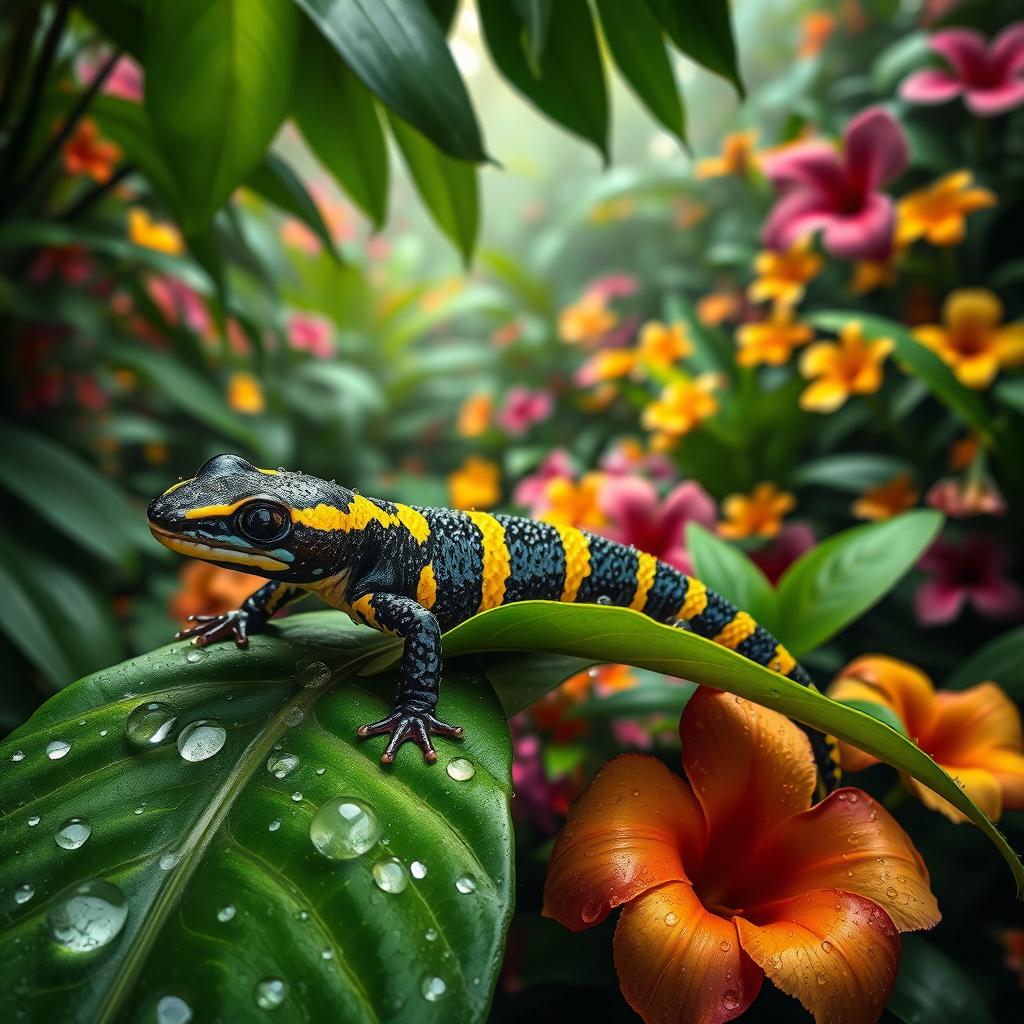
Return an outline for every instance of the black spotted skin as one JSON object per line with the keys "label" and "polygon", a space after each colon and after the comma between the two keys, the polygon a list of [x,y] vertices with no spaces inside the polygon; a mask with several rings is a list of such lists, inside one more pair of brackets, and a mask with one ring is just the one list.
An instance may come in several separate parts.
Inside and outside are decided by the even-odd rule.
{"label": "black spotted skin", "polygon": [[[462,730],[436,718],[441,662],[441,634],[479,612],[505,604],[533,599],[610,604],[639,610],[660,622],[685,624],[696,633],[804,685],[814,685],[789,652],[747,614],[703,584],[650,555],[586,531],[509,515],[409,506],[364,496],[335,483],[303,474],[255,468],[237,456],[221,455],[204,465],[193,479],[178,483],[150,504],[149,517],[154,536],[173,550],[271,578],[235,612],[201,621],[181,634],[201,644],[233,636],[241,644],[287,602],[312,591],[359,622],[405,639],[395,709],[389,717],[360,729],[360,736],[389,735],[382,759],[389,764],[404,741],[415,741],[429,761],[435,758],[430,736],[459,737]],[[822,781],[829,790],[838,783],[836,743],[808,729]],[[258,507],[268,535],[251,536],[243,513]]]}

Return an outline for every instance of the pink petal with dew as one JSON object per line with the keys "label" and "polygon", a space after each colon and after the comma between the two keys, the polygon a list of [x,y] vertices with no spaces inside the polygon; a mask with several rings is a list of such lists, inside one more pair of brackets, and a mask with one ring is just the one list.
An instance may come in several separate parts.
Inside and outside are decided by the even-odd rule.
{"label": "pink petal with dew", "polygon": [[896,119],[881,107],[872,107],[863,111],[849,122],[844,134],[846,164],[851,182],[855,187],[866,192],[872,191],[903,173],[909,161],[909,150],[905,134]]}
{"label": "pink petal with dew", "polygon": [[868,196],[863,207],[859,212],[843,217],[834,217],[824,229],[823,238],[824,249],[837,258],[848,260],[883,260],[891,253],[895,212],[892,200],[886,195],[876,193]]}
{"label": "pink petal with dew", "polygon": [[1024,80],[1012,80],[993,88],[968,88],[965,93],[965,104],[970,111],[980,117],[990,117],[997,116],[1015,109],[1024,104]]}
{"label": "pink petal with dew", "polygon": [[911,74],[901,84],[899,91],[901,98],[911,103],[922,104],[939,104],[947,102],[963,93],[964,85],[958,78],[946,71],[926,69]]}
{"label": "pink petal with dew", "polygon": [[932,34],[928,41],[931,48],[945,58],[953,68],[957,75],[967,82],[977,81],[982,77],[990,60],[985,39],[976,31],[961,28],[941,31]]}
{"label": "pink petal with dew", "polygon": [[933,579],[921,585],[915,595],[915,610],[918,621],[925,626],[946,624],[957,618],[961,611],[967,596],[966,590],[958,584],[938,579]]}

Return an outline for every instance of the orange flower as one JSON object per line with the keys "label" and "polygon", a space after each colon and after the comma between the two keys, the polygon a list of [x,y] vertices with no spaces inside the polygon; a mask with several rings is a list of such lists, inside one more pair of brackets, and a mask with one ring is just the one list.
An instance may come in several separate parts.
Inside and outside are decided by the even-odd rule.
{"label": "orange flower", "polygon": [[62,150],[64,167],[68,174],[74,176],[85,175],[102,184],[111,178],[115,164],[121,154],[120,148],[113,142],[102,140],[99,135],[99,129],[93,120],[83,119],[78,125],[71,137],[65,143]]}
{"label": "orange flower", "polygon": [[1003,318],[1003,306],[999,299],[987,289],[961,289],[951,293],[944,302],[942,312],[944,326],[932,324],[915,328],[912,333],[919,342],[937,353],[950,367],[961,383],[970,388],[985,388],[992,382],[1002,368],[1024,364],[1024,322],[1000,326]]}
{"label": "orange flower", "polygon": [[673,222],[675,226],[681,230],[688,230],[704,220],[708,215],[709,209],[706,204],[698,202],[687,196],[682,196],[675,202]]}
{"label": "orange flower", "polygon": [[586,294],[577,303],[564,308],[559,316],[558,325],[559,336],[564,342],[592,345],[598,341],[617,324],[618,319],[615,313],[607,308],[607,300],[602,293],[595,292]]}
{"label": "orange flower", "polygon": [[803,297],[807,284],[819,274],[823,265],[822,257],[811,249],[811,237],[807,236],[784,251],[764,250],[756,257],[754,267],[757,278],[748,288],[748,295],[751,301],[758,302],[769,300],[795,305]]}
{"label": "orange flower", "polygon": [[642,326],[639,335],[639,357],[645,363],[651,366],[667,369],[680,359],[692,354],[693,348],[692,343],[687,335],[685,325],[680,322],[667,324],[656,321],[649,321]]}
{"label": "orange flower", "polygon": [[185,623],[190,615],[215,615],[236,609],[266,581],[244,573],[220,567],[202,560],[188,560],[179,572],[180,588],[171,599],[169,606],[170,613],[177,621]]}
{"label": "orange flower", "polygon": [[734,318],[738,315],[740,308],[739,296],[732,292],[716,292],[704,296],[697,301],[696,310],[698,320],[705,326],[717,326],[726,321]]}
{"label": "orange flower", "polygon": [[880,387],[883,379],[882,364],[894,347],[892,339],[882,338],[869,342],[864,339],[861,323],[851,322],[841,328],[839,342],[818,342],[808,348],[801,359],[800,370],[805,377],[814,381],[800,395],[801,408],[821,412],[831,412],[841,407],[850,395],[875,393]]}
{"label": "orange flower", "polygon": [[719,524],[718,531],[721,536],[732,539],[741,539],[751,537],[774,537],[781,531],[783,517],[795,508],[796,500],[792,494],[780,491],[774,483],[766,482],[758,485],[750,496],[735,494],[727,496],[722,503],[723,521]]}
{"label": "orange flower", "polygon": [[463,437],[476,437],[484,433],[490,424],[493,410],[493,398],[491,394],[486,392],[478,392],[468,397],[461,406],[456,423],[456,432]]}
{"label": "orange flower", "polygon": [[957,471],[966,469],[976,458],[980,448],[980,444],[978,436],[974,434],[969,434],[954,443],[950,453],[950,468]]}
{"label": "orange flower", "polygon": [[128,212],[128,232],[131,242],[139,246],[170,255],[180,255],[184,250],[184,244],[181,234],[175,226],[169,223],[154,221],[146,209],[139,207],[131,207]]}
{"label": "orange flower", "polygon": [[684,781],[653,757],[627,753],[606,764],[572,808],[552,853],[545,890],[544,913],[575,932],[602,922],[615,907],[622,907],[612,947],[620,985],[627,1002],[649,1024],[719,1024],[744,1014],[757,995],[766,974],[779,989],[798,999],[820,1023],[858,1024],[876,1021],[895,980],[899,956],[898,932],[930,927],[940,918],[923,861],[907,835],[883,807],[862,791],[842,788],[812,808],[816,776],[806,735],[784,716],[733,696],[701,687],[691,699],[680,720]]}
{"label": "orange flower", "polygon": [[604,480],[604,473],[592,472],[583,475],[578,482],[566,477],[555,477],[546,484],[538,518],[543,521],[557,525],[593,528],[604,525],[606,518],[600,507],[600,493]]}
{"label": "orange flower", "polygon": [[249,415],[256,415],[264,411],[265,405],[265,400],[261,384],[257,378],[248,372],[236,372],[229,377],[227,396],[228,405],[237,412]]}
{"label": "orange flower", "polygon": [[930,186],[910,193],[897,204],[896,241],[898,245],[906,245],[923,238],[934,246],[953,246],[962,242],[966,233],[966,216],[972,213],[996,205],[998,199],[991,190],[981,187],[971,187],[973,176],[969,170],[962,170],[946,175]]}
{"label": "orange flower", "polygon": [[820,53],[835,29],[835,16],[825,11],[814,11],[804,15],[802,22],[802,38],[799,49],[799,56],[807,58],[814,57]]}
{"label": "orange flower", "polygon": [[796,347],[806,344],[815,336],[810,324],[795,322],[792,306],[777,305],[768,319],[758,322],[746,324],[738,328],[736,337],[739,347],[736,358],[739,365],[749,367],[762,364],[781,365],[788,361]]}
{"label": "orange flower", "polygon": [[[963,691],[936,691],[931,680],[921,671],[906,662],[877,654],[856,659],[842,670],[828,692],[834,699],[864,701],[882,705],[896,714],[903,723],[909,736],[959,783],[966,793],[992,821],[998,819],[1002,811],[1024,809],[1024,741],[1020,716],[1014,703],[995,682],[984,682]],[[968,820],[958,809],[917,781],[905,776],[904,783],[926,805],[958,823]],[[878,762],[872,756],[846,744],[841,744],[843,768],[855,772]]]}
{"label": "orange flower", "polygon": [[637,354],[633,349],[621,348],[604,348],[593,354],[576,373],[576,382],[582,387],[591,387],[597,384],[620,379],[632,373],[637,366]]}
{"label": "orange flower", "polygon": [[850,284],[850,291],[855,295],[862,295],[867,294],[877,289],[890,287],[895,283],[896,277],[895,252],[886,260],[865,260],[857,261],[854,265],[852,278]]}
{"label": "orange flower", "polygon": [[881,485],[868,488],[852,507],[853,514],[859,518],[870,520],[883,520],[891,518],[913,507],[919,498],[919,491],[913,486],[910,474],[903,471]]}
{"label": "orange flower", "polygon": [[700,424],[703,420],[715,414],[718,409],[718,401],[712,393],[718,384],[718,376],[713,374],[704,374],[694,379],[687,378],[674,381],[664,388],[659,398],[644,409],[642,416],[642,423],[645,429],[659,434],[671,440],[677,440]]}
{"label": "orange flower", "polygon": [[456,508],[471,510],[491,507],[498,503],[501,496],[499,467],[493,462],[474,456],[469,456],[461,467],[448,475],[448,483],[451,505]]}
{"label": "orange flower", "polygon": [[759,159],[755,149],[758,134],[755,130],[727,134],[723,141],[720,156],[702,159],[696,163],[696,176],[703,179],[733,175],[745,177],[758,168]]}

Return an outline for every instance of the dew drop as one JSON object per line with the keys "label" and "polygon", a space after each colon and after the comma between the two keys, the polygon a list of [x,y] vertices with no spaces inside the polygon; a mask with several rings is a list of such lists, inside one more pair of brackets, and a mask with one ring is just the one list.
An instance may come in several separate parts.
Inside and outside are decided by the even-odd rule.
{"label": "dew drop", "polygon": [[23,760],[25,756],[24,752],[21,750],[17,750],[12,753],[10,760],[13,762],[19,762]]}
{"label": "dew drop", "polygon": [[409,884],[409,875],[404,865],[397,858],[388,858],[374,864],[372,870],[374,881],[378,888],[387,893],[396,894],[403,892]]}
{"label": "dew drop", "polygon": [[291,794],[291,798],[292,802],[299,803],[302,801],[303,797],[302,793],[300,791],[296,791]]}
{"label": "dew drop", "polygon": [[331,860],[347,860],[356,858],[371,849],[381,837],[381,825],[372,807],[356,798],[336,796],[319,807],[310,824],[310,839],[319,853]]}
{"label": "dew drop", "polygon": [[304,719],[304,712],[299,705],[292,705],[287,708],[283,717],[286,725],[290,727],[298,726]]}
{"label": "dew drop", "polygon": [[136,815],[141,815],[144,811],[144,806],[140,806],[135,808],[133,813]]}
{"label": "dew drop", "polygon": [[421,984],[421,992],[424,998],[431,1002],[437,1002],[443,997],[447,989],[447,985],[443,979],[437,976],[428,975],[423,978]]}
{"label": "dew drop", "polygon": [[20,905],[26,903],[34,897],[35,893],[34,886],[28,883],[24,883],[15,890],[14,897],[15,902]]}
{"label": "dew drop", "polygon": [[299,765],[299,758],[293,754],[287,753],[274,753],[269,758],[267,762],[267,768],[268,772],[278,779],[282,779],[294,772]]}
{"label": "dew drop", "polygon": [[434,941],[438,938],[438,934],[437,930],[431,927],[432,928],[428,928],[424,935],[425,939],[430,942]]}
{"label": "dew drop", "polygon": [[220,909],[217,914],[217,920],[222,923],[226,923],[234,918],[236,913],[236,909],[232,904],[227,904]]}
{"label": "dew drop", "polygon": [[475,878],[470,875],[463,875],[456,880],[455,885],[457,891],[463,894],[471,894],[475,892],[477,888],[477,883]]}
{"label": "dew drop", "polygon": [[287,985],[283,980],[276,978],[267,978],[260,981],[256,986],[254,995],[256,1004],[259,1008],[267,1010],[275,1009],[282,1004],[287,993]]}
{"label": "dew drop", "polygon": [[176,867],[181,859],[178,853],[170,852],[163,855],[159,861],[159,867],[163,870],[167,871]]}
{"label": "dew drop", "polygon": [[32,815],[27,819],[27,823],[29,827],[34,827],[39,824],[41,819],[39,815]]}
{"label": "dew drop", "polygon": [[193,1011],[190,1005],[182,998],[176,995],[165,995],[158,1000],[155,1009],[155,1017],[158,1024],[189,1024],[193,1019]]}
{"label": "dew drop", "polygon": [[416,860],[411,862],[409,870],[414,878],[421,879],[425,877],[427,873],[427,866],[420,861]]}
{"label": "dew drop", "polygon": [[177,713],[170,705],[160,702],[147,702],[136,707],[128,716],[125,726],[125,736],[131,746],[140,750],[151,749],[167,741],[173,733],[177,720]]}
{"label": "dew drop", "polygon": [[54,740],[49,743],[45,749],[46,755],[50,760],[58,760],[66,756],[70,749],[70,744],[62,740]]}
{"label": "dew drop", "polygon": [[75,850],[83,846],[90,837],[92,832],[91,824],[84,818],[73,817],[64,822],[54,838],[57,845],[63,849],[70,850]]}
{"label": "dew drop", "polygon": [[105,737],[109,734],[107,729],[104,729],[99,732],[100,737]]}
{"label": "dew drop", "polygon": [[294,916],[296,920],[303,922],[308,921],[310,916],[307,910],[299,910]]}
{"label": "dew drop", "polygon": [[834,948],[833,944],[828,940],[823,940],[821,944],[822,950],[827,953],[831,953]]}
{"label": "dew drop", "polygon": [[326,770],[323,766],[316,769],[315,774],[318,776],[323,776]]}
{"label": "dew drop", "polygon": [[273,832],[277,831],[281,827],[281,823],[280,819],[274,819],[269,823],[268,827],[268,831]]}
{"label": "dew drop", "polygon": [[665,924],[669,926],[673,926],[678,923],[678,915],[674,912],[670,912],[664,917]]}
{"label": "dew drop", "polygon": [[205,658],[205,653],[202,649],[195,647],[191,647],[184,656],[187,663],[194,664],[200,662]]}
{"label": "dew drop", "polygon": [[727,940],[724,939],[719,942],[719,947],[722,952],[726,952],[730,951],[731,947],[731,943]]}
{"label": "dew drop", "polygon": [[330,680],[330,669],[323,661],[314,661],[307,664],[301,665],[293,680],[297,685],[308,689],[321,687]]}
{"label": "dew drop", "polygon": [[607,595],[601,595],[597,597],[595,604],[604,605],[610,605],[613,603],[611,597]]}
{"label": "dew drop", "polygon": [[725,1009],[731,1011],[737,1009],[741,1002],[740,997],[737,991],[733,989],[727,989],[722,996],[722,1004]]}
{"label": "dew drop", "polygon": [[50,937],[59,945],[74,952],[87,952],[103,947],[115,939],[123,927],[128,914],[128,901],[118,887],[103,879],[92,879],[75,883],[60,892],[51,903],[47,916],[47,926]]}
{"label": "dew drop", "polygon": [[446,767],[447,774],[454,780],[460,782],[469,781],[475,774],[475,765],[468,759],[459,757],[451,759],[448,763]]}
{"label": "dew drop", "polygon": [[817,973],[816,978],[817,984],[820,986],[824,986],[826,983],[826,976],[822,973]]}
{"label": "dew drop", "polygon": [[184,760],[194,763],[204,761],[216,755],[223,747],[226,741],[226,731],[222,725],[214,720],[198,720],[185,726],[181,731],[177,740],[178,751]]}
{"label": "dew drop", "polygon": [[334,957],[334,950],[326,946],[321,952],[321,958],[326,961],[332,960]]}
{"label": "dew drop", "polygon": [[885,889],[885,895],[891,900],[895,900],[898,894],[896,888],[891,886]]}

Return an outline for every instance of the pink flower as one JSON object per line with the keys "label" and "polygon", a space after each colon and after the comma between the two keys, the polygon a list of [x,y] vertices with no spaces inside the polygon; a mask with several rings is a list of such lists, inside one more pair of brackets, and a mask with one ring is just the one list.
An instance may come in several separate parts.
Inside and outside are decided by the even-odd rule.
{"label": "pink flower", "polygon": [[176,325],[181,319],[189,329],[200,335],[206,335],[211,327],[211,320],[205,304],[199,294],[180,279],[169,277],[153,277],[148,280],[146,286],[149,295],[168,323]]}
{"label": "pink flower", "polygon": [[777,584],[787,569],[802,555],[815,546],[816,540],[815,534],[807,523],[792,523],[783,527],[773,542],[751,553],[750,558],[762,571],[773,585]]}
{"label": "pink flower", "polygon": [[619,272],[597,278],[590,282],[586,289],[587,294],[599,295],[606,299],[631,296],[639,290],[639,284],[636,277],[627,273]]}
{"label": "pink flower", "polygon": [[95,264],[87,249],[80,245],[64,246],[46,248],[40,251],[33,261],[28,271],[28,280],[34,284],[44,283],[55,275],[60,277],[69,284],[76,285],[81,284],[91,276],[95,269]]}
{"label": "pink flower", "polygon": [[637,442],[619,442],[604,455],[599,462],[600,468],[607,474],[618,476],[630,475],[636,473],[660,482],[669,482],[675,478],[676,474],[675,466],[665,454],[646,452]]}
{"label": "pink flower", "polygon": [[547,419],[553,410],[553,399],[551,393],[545,390],[532,391],[521,387],[513,387],[506,393],[504,405],[497,417],[498,424],[510,435],[517,436],[524,434],[532,426]]}
{"label": "pink flower", "polygon": [[766,173],[781,195],[762,229],[762,239],[767,247],[784,251],[809,234],[821,230],[824,249],[837,258],[851,260],[882,260],[890,253],[895,215],[892,198],[879,191],[881,186],[901,174],[908,164],[908,146],[904,133],[893,117],[879,106],[866,109],[848,123],[844,136],[844,151],[842,155],[826,143],[812,141],[791,146],[767,162]]}
{"label": "pink flower", "polygon": [[[143,98],[143,71],[139,64],[130,57],[122,56],[116,63],[105,81],[101,91],[105,94],[131,102],[141,102]],[[90,85],[109,56],[104,54],[98,59],[85,58],[79,61],[76,68],[78,76],[83,85]]]}
{"label": "pink flower", "polygon": [[918,562],[918,567],[933,574],[932,578],[920,586],[915,596],[915,609],[918,620],[922,625],[943,625],[958,618],[966,602],[970,602],[981,615],[997,619],[1014,619],[1024,613],[1024,592],[1005,575],[1010,561],[1010,554],[1007,548],[984,534],[972,534],[959,547],[940,537]]}
{"label": "pink flower", "polygon": [[544,501],[548,484],[554,479],[575,477],[576,468],[568,452],[560,448],[551,451],[536,468],[534,473],[522,478],[514,490],[513,499],[516,504],[531,510],[531,514],[535,514]]}
{"label": "pink flower", "polygon": [[928,491],[925,498],[926,503],[952,517],[963,518],[981,515],[1004,516],[1007,510],[1006,500],[996,485],[990,480],[968,481],[953,477],[939,479]]}
{"label": "pink flower", "polygon": [[948,62],[951,70],[929,68],[918,71],[905,78],[900,88],[900,96],[909,102],[921,104],[940,104],[963,95],[965,104],[972,113],[980,117],[991,117],[1007,112],[1024,104],[1024,79],[1020,76],[1024,68],[1024,22],[1017,22],[1007,27],[986,46],[985,38],[976,31],[962,28],[939,31],[930,36],[928,45]]}
{"label": "pink flower", "polygon": [[319,358],[329,358],[334,354],[333,335],[333,327],[329,320],[317,315],[297,312],[290,315],[286,323],[286,333],[289,344],[294,350],[307,352]]}
{"label": "pink flower", "polygon": [[536,734],[524,732],[519,717],[511,720],[514,755],[512,773],[514,796],[511,807],[515,818],[530,821],[544,835],[554,835],[562,826],[570,803],[579,787],[566,778],[553,779],[548,776],[543,761],[540,740]]}
{"label": "pink flower", "polygon": [[685,531],[691,520],[709,528],[715,524],[715,506],[713,500],[696,481],[686,481],[678,485],[661,502],[653,484],[642,477],[608,477],[600,496],[601,509],[612,522],[600,531],[610,539],[634,546],[653,555],[686,573],[693,573],[692,564],[685,546]]}

